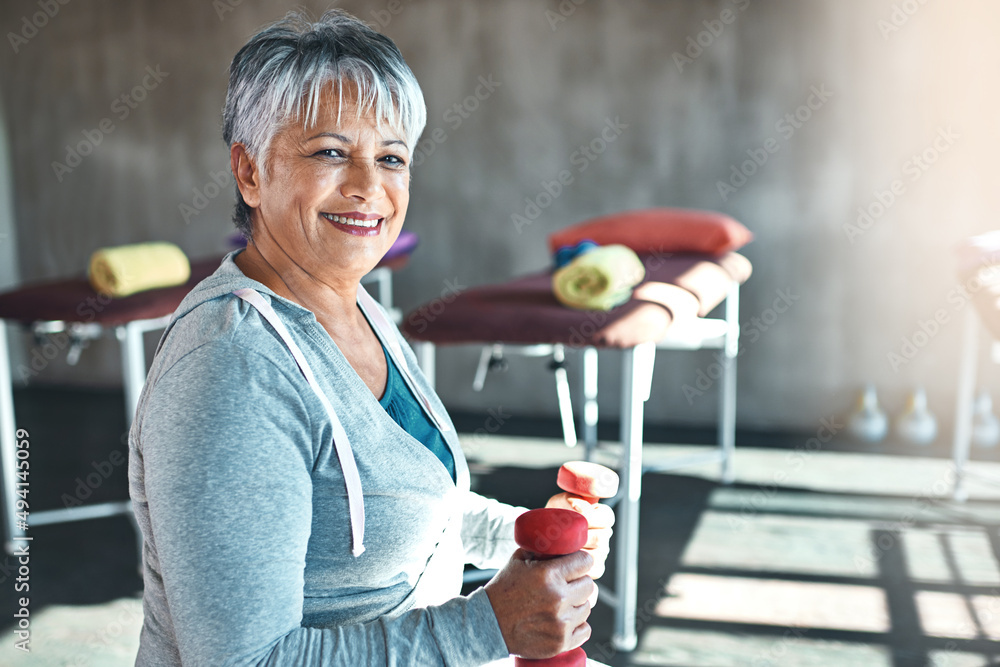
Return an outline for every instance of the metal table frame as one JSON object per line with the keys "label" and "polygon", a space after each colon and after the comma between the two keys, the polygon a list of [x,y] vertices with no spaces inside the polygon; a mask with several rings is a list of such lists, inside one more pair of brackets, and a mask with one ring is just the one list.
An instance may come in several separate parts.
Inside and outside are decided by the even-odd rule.
{"label": "metal table frame", "polygon": [[[619,650],[630,651],[636,648],[638,639],[636,625],[639,542],[639,507],[642,472],[672,470],[714,462],[720,463],[720,481],[727,485],[734,480],[733,455],[735,451],[736,393],[736,362],[739,352],[739,282],[730,284],[724,304],[724,319],[700,318],[659,341],[650,341],[622,350],[620,410],[620,441],[623,448],[619,471],[621,482],[618,496],[608,503],[619,505],[616,527],[616,549],[615,588],[613,592],[601,585],[599,599],[615,608],[612,643]],[[718,418],[718,445],[716,450],[704,454],[678,458],[656,467],[644,467],[642,461],[644,403],[650,398],[656,349],[667,350],[720,349],[723,371],[719,379],[720,407]],[[590,458],[597,443],[598,348],[585,347],[583,370],[583,433],[586,446],[586,458]],[[547,347],[556,361],[561,361],[562,345],[514,345],[491,343],[484,347],[479,369],[497,349],[534,356],[544,355]],[[422,370],[434,386],[436,347],[432,342],[416,341],[413,346]],[[570,404],[566,379],[557,374],[556,378],[565,440],[571,446],[576,443],[575,431],[570,437],[564,410]],[[483,371],[478,370],[475,382],[482,387]]]}
{"label": "metal table frame", "polygon": [[[15,514],[15,493],[17,482],[15,463],[16,452],[15,435],[17,428],[14,409],[6,320],[0,320],[0,426],[0,463],[4,504],[3,521],[6,552],[12,555],[16,542],[25,539],[26,531],[18,527]],[[126,424],[130,428],[146,376],[143,333],[164,328],[170,322],[170,315],[158,318],[137,320],[110,328],[120,343],[123,379],[125,394]],[[131,500],[91,504],[75,507],[30,511],[29,527],[105,517],[125,514],[131,520],[141,543],[141,535],[135,522]],[[108,329],[100,326],[88,329],[75,328],[73,323],[50,320],[34,324],[49,333],[76,329],[79,339],[97,339]]]}

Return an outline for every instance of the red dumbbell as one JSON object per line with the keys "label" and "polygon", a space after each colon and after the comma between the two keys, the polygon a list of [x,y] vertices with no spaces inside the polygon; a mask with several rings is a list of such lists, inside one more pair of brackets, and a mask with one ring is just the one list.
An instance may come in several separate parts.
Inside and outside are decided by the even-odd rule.
{"label": "red dumbbell", "polygon": [[[584,547],[588,540],[588,522],[582,514],[567,509],[550,508],[530,511],[520,516],[515,523],[515,540],[518,545],[530,552],[538,559],[550,558],[575,552]],[[595,505],[600,499],[613,497],[617,494],[619,483],[618,475],[607,467],[581,460],[563,464],[557,475],[557,485],[565,492],[566,500],[577,498]],[[580,647],[547,659],[515,658],[515,667],[543,666],[548,667],[585,667],[587,659],[585,651]]]}
{"label": "red dumbbell", "polygon": [[[552,508],[544,508],[529,511],[519,516],[515,522],[515,541],[522,548],[530,552],[535,559],[543,560],[573,553],[583,548],[588,540],[588,522],[582,514],[571,510]],[[543,666],[548,667],[582,667],[586,665],[587,656],[582,648],[578,647],[548,659],[531,659],[515,657],[515,667]]]}
{"label": "red dumbbell", "polygon": [[584,461],[571,461],[560,467],[557,477],[557,485],[567,493],[569,498],[577,497],[595,505],[600,499],[611,498],[617,494],[619,486],[619,477],[614,471],[602,465]]}
{"label": "red dumbbell", "polygon": [[[546,506],[551,507],[572,509],[585,514],[589,521],[594,521],[597,516],[604,516],[597,521],[603,525],[607,518],[606,514],[595,513],[600,499],[615,497],[619,487],[619,477],[613,470],[601,465],[584,461],[572,461],[563,465],[558,472],[557,483],[564,492],[551,497]],[[592,576],[596,579],[603,575],[603,566],[592,571]]]}

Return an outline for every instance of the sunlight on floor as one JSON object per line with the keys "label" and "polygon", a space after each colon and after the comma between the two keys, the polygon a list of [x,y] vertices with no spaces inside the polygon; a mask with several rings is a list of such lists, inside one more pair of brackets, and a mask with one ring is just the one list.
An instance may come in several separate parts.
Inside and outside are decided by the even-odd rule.
{"label": "sunlight on floor", "polygon": [[969,653],[953,651],[930,651],[929,657],[928,667],[994,667],[997,663],[989,657],[981,655]]}
{"label": "sunlight on floor", "polygon": [[892,660],[885,648],[863,644],[818,640],[802,634],[803,630],[787,629],[768,637],[704,631],[681,630],[673,628],[651,627],[644,632],[639,646],[633,657],[633,664],[654,667],[787,667],[829,667],[836,665],[874,667],[892,667]]}
{"label": "sunlight on floor", "polygon": [[983,529],[948,526],[937,526],[928,528],[910,528],[905,532],[903,541],[907,555],[907,561],[911,578],[918,583],[934,583],[965,584],[1000,587],[1000,569],[993,553],[988,536]]}
{"label": "sunlight on floor", "polygon": [[884,592],[878,587],[703,575],[681,573],[671,578],[666,597],[655,607],[657,616],[773,626],[780,628],[815,628],[880,633],[889,631],[889,619]]}
{"label": "sunlight on floor", "polygon": [[687,567],[727,568],[765,572],[871,578],[877,573],[876,563],[869,556],[871,549],[869,533],[871,522],[828,518],[820,521],[813,517],[796,517],[760,513],[746,516],[706,511],[702,515],[695,533],[684,554],[682,564]]}
{"label": "sunlight on floor", "polygon": [[980,595],[967,596],[951,593],[927,591],[921,591],[916,594],[916,603],[924,633],[931,636],[965,639],[982,639],[1000,640],[1000,597]]}

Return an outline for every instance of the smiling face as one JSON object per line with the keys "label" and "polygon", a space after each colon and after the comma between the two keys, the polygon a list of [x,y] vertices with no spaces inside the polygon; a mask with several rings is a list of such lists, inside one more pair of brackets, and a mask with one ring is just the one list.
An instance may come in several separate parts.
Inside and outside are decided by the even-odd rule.
{"label": "smiling face", "polygon": [[401,131],[383,122],[379,127],[373,114],[363,113],[358,117],[354,88],[345,85],[342,100],[333,86],[325,90],[314,125],[304,128],[301,121],[291,122],[275,135],[270,147],[266,171],[257,171],[256,162],[248,159],[241,167],[256,172],[239,179],[242,196],[253,210],[254,241],[259,245],[276,245],[288,258],[310,274],[323,280],[348,278],[358,279],[372,269],[389,249],[401,231],[409,200],[409,153]]}

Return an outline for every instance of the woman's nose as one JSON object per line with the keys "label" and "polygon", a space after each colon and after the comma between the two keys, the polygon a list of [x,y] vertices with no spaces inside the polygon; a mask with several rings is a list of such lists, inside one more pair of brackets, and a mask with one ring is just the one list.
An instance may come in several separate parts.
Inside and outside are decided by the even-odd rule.
{"label": "woman's nose", "polygon": [[383,196],[385,192],[379,172],[374,160],[370,159],[351,160],[348,166],[346,176],[342,188],[342,194],[346,197],[353,197],[365,200],[372,200]]}

